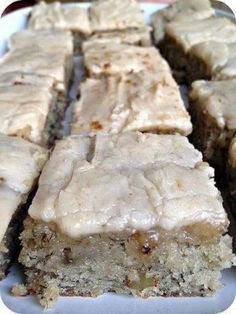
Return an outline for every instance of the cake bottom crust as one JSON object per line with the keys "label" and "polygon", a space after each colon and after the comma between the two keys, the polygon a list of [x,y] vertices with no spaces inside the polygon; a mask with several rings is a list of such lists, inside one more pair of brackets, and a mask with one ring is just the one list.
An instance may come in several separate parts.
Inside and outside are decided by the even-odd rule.
{"label": "cake bottom crust", "polygon": [[232,266],[234,258],[231,247],[231,237],[223,236],[219,239],[214,241],[194,244],[184,239],[179,240],[174,234],[166,237],[160,237],[152,232],[147,239],[147,234],[138,233],[131,235],[121,235],[103,234],[93,235],[77,240],[70,239],[59,233],[55,225],[38,223],[27,217],[25,224],[25,229],[21,236],[23,248],[19,260],[24,267],[26,279],[26,287],[28,294],[36,294],[44,307],[51,307],[59,295],[71,296],[97,296],[106,292],[115,292],[121,294],[128,294],[145,298],[159,296],[203,296],[212,295],[221,285],[219,281],[221,269]]}

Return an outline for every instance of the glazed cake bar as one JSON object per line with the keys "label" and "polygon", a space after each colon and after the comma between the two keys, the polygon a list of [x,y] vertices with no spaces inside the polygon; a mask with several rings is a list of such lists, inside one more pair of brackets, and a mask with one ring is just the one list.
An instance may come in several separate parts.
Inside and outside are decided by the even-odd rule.
{"label": "glazed cake bar", "polygon": [[100,79],[88,79],[80,85],[80,100],[74,104],[72,131],[73,134],[88,134],[93,135],[99,132],[106,133],[118,133],[126,131],[135,131],[165,133],[170,134],[179,133],[183,135],[188,135],[192,132],[192,127],[189,116],[182,100],[179,89],[171,74],[169,67],[164,59],[160,58],[158,64],[158,71],[153,72],[147,71],[143,71],[122,76],[117,76]]}
{"label": "glazed cake bar", "polygon": [[[54,30],[49,30],[37,31],[27,30],[13,34],[9,41],[10,50],[0,61],[0,80],[8,81],[10,82],[16,80],[13,84],[30,85],[36,85],[30,87],[34,97],[38,98],[35,103],[30,104],[30,93],[27,89],[27,86],[15,87],[13,92],[17,91],[22,94],[22,98],[12,102],[11,108],[14,108],[24,114],[30,114],[37,118],[39,125],[34,124],[34,119],[30,120],[31,122],[26,121],[22,124],[17,123],[17,130],[13,129],[9,133],[18,132],[19,127],[24,129],[25,125],[30,125],[38,131],[37,138],[28,132],[29,127],[25,137],[37,143],[51,144],[53,139],[61,136],[61,121],[68,103],[68,92],[73,70],[73,41],[70,32]],[[25,101],[25,96],[27,100],[26,105],[30,106],[30,112],[28,112],[27,106],[16,108],[16,106]],[[37,86],[41,84],[45,79],[45,84],[37,90]],[[11,95],[11,88],[7,86],[7,94]],[[46,139],[44,134],[42,139],[42,135],[43,127],[46,134]],[[19,76],[23,77],[22,82],[18,82]],[[8,135],[8,125],[5,130]],[[18,73],[18,77],[14,77],[15,73]],[[12,112],[13,117],[15,122],[14,112]],[[3,105],[7,105],[8,99]],[[16,118],[22,119],[22,115]],[[35,107],[40,104],[38,108]]]}
{"label": "glazed cake bar", "polygon": [[194,65],[195,69],[199,64],[202,70],[198,72],[198,76],[194,71],[190,72],[190,66],[188,69],[188,76],[190,79],[190,81],[200,77],[200,78],[204,76],[213,80],[219,80],[236,79],[236,43],[227,44],[225,43],[213,41],[207,41],[194,46],[190,49],[189,56],[190,65]]}
{"label": "glazed cake bar", "polygon": [[45,146],[52,142],[54,135],[53,131],[56,126],[57,120],[56,114],[59,109],[58,107],[57,96],[53,89],[53,79],[49,77],[40,77],[36,75],[17,73],[19,72],[10,72],[12,73],[0,74],[0,133],[12,136],[18,136],[40,145]]}
{"label": "glazed cake bar", "polygon": [[40,76],[47,76],[52,77],[55,81],[55,89],[62,94],[66,94],[72,73],[73,63],[73,42],[71,33],[66,31],[50,30],[37,31],[25,30],[14,34],[9,38],[9,46],[10,50],[0,61],[0,73],[5,73],[14,71],[18,71],[24,73],[36,74]]}
{"label": "glazed cake bar", "polygon": [[48,4],[42,1],[38,4],[34,6],[30,14],[28,25],[28,29],[39,30],[52,29],[67,30],[73,33],[74,40],[74,44],[75,52],[77,53],[81,44],[81,40],[90,34],[91,34],[91,30],[89,18],[88,14],[88,10],[77,6],[63,6],[60,2],[56,2]]}
{"label": "glazed cake bar", "polygon": [[17,255],[19,251],[18,237],[21,230],[22,232],[22,225],[23,219],[26,215],[26,204],[30,193],[33,189],[42,168],[47,158],[47,151],[44,149],[36,145],[17,137],[9,137],[4,135],[0,135],[0,204],[1,202],[0,211],[0,280],[4,278],[7,270],[13,260]]}
{"label": "glazed cake bar", "polygon": [[145,27],[144,17],[139,5],[136,0],[99,0],[92,3],[90,10],[91,23],[91,27],[93,32],[97,32],[115,30],[123,30],[135,28],[136,29]]}
{"label": "glazed cake bar", "polygon": [[194,20],[200,20],[205,19],[211,17],[215,15],[214,11],[209,0],[179,0],[170,5],[166,8],[162,10],[159,10],[153,14],[151,19],[152,21],[152,25],[154,33],[154,43],[157,44],[165,37],[165,28],[168,23],[176,21],[188,21],[190,24]]}
{"label": "glazed cake bar", "polygon": [[[180,81],[184,79],[191,83],[193,80],[200,79],[211,79],[212,73],[207,73],[208,66],[208,62],[207,54],[204,58],[204,62],[201,62],[202,58],[198,58],[198,54],[195,54],[195,49],[197,45],[204,45],[201,43],[214,42],[225,44],[232,44],[236,43],[236,27],[234,23],[226,18],[214,17],[209,19],[199,20],[194,20],[190,23],[186,21],[173,22],[168,24],[165,29],[166,30],[165,37],[159,45],[161,51],[175,71]],[[214,52],[210,51],[213,55]]]}
{"label": "glazed cake bar", "polygon": [[215,187],[213,169],[203,162],[201,153],[194,149],[186,137],[178,135],[158,135],[127,132],[116,135],[99,135],[95,137],[73,136],[58,142],[40,178],[38,191],[30,208],[21,239],[23,248],[19,259],[25,269],[27,293],[38,295],[42,304],[49,308],[57,296],[64,295],[95,296],[110,291],[144,297],[157,296],[201,296],[212,295],[221,285],[219,281],[221,269],[231,266],[234,261],[230,236],[224,235],[227,230],[228,222],[219,191]]}
{"label": "glazed cake bar", "polygon": [[157,49],[153,47],[141,47],[111,42],[112,43],[95,43],[92,45],[85,46],[84,53],[84,63],[90,77],[95,78],[99,78],[103,76],[118,75],[133,73],[135,73],[146,70],[147,71],[154,71],[157,66],[158,68],[158,62],[162,62],[163,59],[160,55]]}
{"label": "glazed cake bar", "polygon": [[190,94],[190,110],[192,114],[193,124],[193,132],[192,136],[193,142],[203,153],[205,160],[210,161],[218,170],[223,168],[225,164],[225,154],[228,150],[230,142],[234,136],[236,129],[236,117],[235,112],[236,108],[235,104],[236,92],[236,80],[230,80],[228,81],[220,81],[216,82],[212,81],[197,81],[192,84],[192,90]]}
{"label": "glazed cake bar", "polygon": [[105,44],[110,43],[125,44],[141,46],[151,46],[151,28],[149,27],[142,27],[144,28],[136,29],[130,29],[119,31],[120,30],[114,31],[100,32],[96,33],[91,36],[85,41],[83,43],[83,51],[84,51],[89,47],[94,45],[97,43]]}

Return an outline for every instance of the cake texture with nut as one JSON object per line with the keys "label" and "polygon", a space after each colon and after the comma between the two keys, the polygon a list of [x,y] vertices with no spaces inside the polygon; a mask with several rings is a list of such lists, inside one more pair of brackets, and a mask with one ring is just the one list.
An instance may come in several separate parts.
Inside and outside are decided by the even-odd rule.
{"label": "cake texture with nut", "polygon": [[86,134],[93,135],[99,132],[106,133],[118,133],[126,131],[134,131],[151,132],[172,134],[177,133],[184,135],[188,135],[192,132],[192,127],[189,114],[185,108],[179,89],[172,76],[169,68],[164,59],[157,62],[158,70],[154,72],[148,71],[143,71],[122,76],[116,76],[100,79],[87,79],[80,87],[80,97],[79,101],[75,103],[73,113],[72,134]]}
{"label": "cake texture with nut", "polygon": [[159,10],[152,15],[152,24],[154,32],[154,43],[157,44],[164,38],[165,34],[165,28],[168,23],[175,21],[188,21],[190,24],[194,20],[200,20],[208,18],[215,15],[214,11],[209,0],[179,0],[170,5],[166,8],[162,10]]}
{"label": "cake texture with nut", "polygon": [[26,206],[25,204],[29,195],[36,183],[38,177],[47,158],[47,151],[44,149],[36,145],[17,137],[9,137],[4,135],[0,135],[0,204],[1,202],[0,211],[0,279],[4,278],[7,270],[14,257],[16,257],[19,250],[18,236],[22,228],[22,221],[26,214]]}
{"label": "cake texture with nut", "polygon": [[40,178],[38,191],[30,208],[24,231],[21,236],[23,248],[19,260],[24,265],[28,292],[37,294],[44,306],[49,307],[55,296],[67,295],[95,296],[104,292],[111,291],[145,297],[161,295],[166,296],[181,295],[211,295],[219,286],[220,270],[231,266],[234,261],[230,238],[222,235],[227,231],[228,220],[222,204],[221,196],[214,183],[214,171],[202,159],[201,153],[194,149],[186,137],[178,135],[159,135],[128,132],[117,135],[73,136],[58,142]]}

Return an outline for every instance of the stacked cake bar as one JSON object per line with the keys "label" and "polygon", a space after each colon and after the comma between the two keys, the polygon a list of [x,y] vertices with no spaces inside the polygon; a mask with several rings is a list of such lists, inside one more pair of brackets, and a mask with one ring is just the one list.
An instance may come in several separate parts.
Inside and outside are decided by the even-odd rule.
{"label": "stacked cake bar", "polygon": [[7,270],[14,257],[16,257],[19,250],[19,242],[18,238],[19,234],[22,229],[22,221],[26,214],[26,204],[30,193],[36,185],[39,174],[47,158],[47,153],[46,149],[42,148],[23,139],[15,137],[9,137],[4,135],[0,135],[0,204],[1,202],[0,211],[0,280],[4,278]]}
{"label": "stacked cake bar", "polygon": [[69,85],[72,74],[73,64],[73,46],[72,37],[69,32],[53,30],[39,31],[26,30],[12,35],[9,42],[9,50],[0,61],[0,120],[1,122],[0,133],[8,135],[20,136],[33,142],[45,146],[50,145],[58,135],[61,120],[68,102],[67,98]]}
{"label": "stacked cake bar", "polygon": [[45,307],[50,306],[55,297],[62,295],[96,296],[102,293],[110,291],[144,297],[157,296],[199,296],[212,295],[219,286],[220,270],[231,266],[233,260],[230,237],[222,235],[227,231],[228,222],[219,191],[214,186],[214,171],[203,161],[200,153],[188,142],[187,138],[179,135],[161,135],[124,132],[118,135],[99,135],[95,137],[79,136],[72,136],[57,143],[39,181],[39,188],[29,211],[29,216],[25,222],[25,229],[21,236],[23,247],[19,260],[25,267],[27,289],[31,293],[36,293]]}

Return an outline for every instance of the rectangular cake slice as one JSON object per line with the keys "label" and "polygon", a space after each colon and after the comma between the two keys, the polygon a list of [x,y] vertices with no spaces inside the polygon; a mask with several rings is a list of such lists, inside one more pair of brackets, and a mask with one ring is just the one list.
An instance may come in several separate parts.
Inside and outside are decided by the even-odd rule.
{"label": "rectangular cake slice", "polygon": [[46,4],[45,2],[41,2],[34,6],[30,14],[28,24],[28,29],[39,30],[54,29],[63,30],[67,30],[72,32],[74,40],[74,45],[75,53],[80,52],[81,41],[87,36],[91,33],[91,29],[89,17],[88,10],[77,6],[63,6],[60,2],[56,2],[51,4]]}
{"label": "rectangular cake slice", "polygon": [[178,0],[163,10],[159,10],[152,15],[152,24],[154,32],[154,43],[157,44],[164,38],[165,34],[165,28],[168,23],[176,21],[189,21],[190,24],[194,20],[199,20],[208,18],[215,15],[214,11],[209,0]]}
{"label": "rectangular cake slice", "polygon": [[[0,75],[0,133],[7,135],[22,137],[32,142],[45,146],[50,142],[50,136],[51,138],[50,129],[52,120],[56,121],[57,101],[57,97],[53,90],[53,81],[50,82],[46,80],[44,82],[41,86],[42,80],[35,80],[34,84],[24,83],[23,80],[17,82],[12,79],[14,85],[8,84],[4,85],[1,81],[1,73]],[[10,76],[8,72],[8,78]]]}
{"label": "rectangular cake slice", "polygon": [[231,44],[236,42],[236,26],[233,22],[226,18],[216,17],[202,20],[194,20],[190,23],[187,21],[181,21],[169,23],[166,27],[165,37],[159,46],[163,54],[180,77],[182,79],[189,81],[188,74],[190,73],[192,80],[209,78],[207,72],[208,64],[208,60],[206,57],[205,62],[201,62],[201,58],[195,57],[194,48],[195,46],[206,42],[215,42],[225,44]]}
{"label": "rectangular cake slice", "polygon": [[55,81],[55,89],[62,94],[66,94],[72,71],[73,65],[73,43],[71,33],[67,32],[55,30],[37,31],[26,30],[26,31],[19,32],[12,35],[9,41],[10,51],[5,54],[0,60],[0,73],[14,72],[16,71],[28,74],[36,74],[40,76],[47,76],[52,77]]}
{"label": "rectangular cake slice", "polygon": [[124,44],[114,43],[115,42],[107,43],[101,43],[97,42],[87,47],[85,45],[84,56],[84,62],[88,72],[89,76],[94,78],[98,78],[102,76],[117,75],[140,72],[145,70],[148,71],[153,71],[163,59],[157,49],[153,47],[141,47]]}
{"label": "rectangular cake slice", "polygon": [[179,89],[172,76],[169,67],[163,58],[158,64],[158,71],[153,72],[149,71],[144,71],[123,76],[116,76],[99,79],[88,79],[80,85],[80,100],[74,104],[73,115],[72,134],[88,134],[93,135],[99,132],[106,133],[118,133],[126,131],[134,131],[151,132],[172,134],[177,133],[184,135],[189,135],[192,129],[190,117],[185,108]]}
{"label": "rectangular cake slice", "polygon": [[40,178],[38,191],[29,210],[29,216],[25,222],[25,228],[21,236],[23,248],[19,260],[24,265],[26,278],[26,287],[29,293],[38,295],[44,307],[51,306],[55,296],[62,295],[96,296],[110,291],[144,297],[157,296],[199,296],[212,295],[221,285],[219,281],[221,269],[231,266],[234,261],[231,246],[231,239],[226,235],[228,223],[227,215],[223,208],[221,196],[214,183],[214,170],[202,161],[202,155],[188,141],[186,137],[178,135],[159,135],[128,132],[117,135],[99,135],[95,137],[79,136],[72,136],[58,142]]}
{"label": "rectangular cake slice", "polygon": [[48,4],[42,1],[33,7],[29,17],[28,26],[29,29],[37,30],[50,29],[68,30],[70,31],[80,33],[86,35],[90,34],[91,30],[90,27],[90,23],[87,9],[82,8],[77,6],[63,6],[60,2],[56,2]]}
{"label": "rectangular cake slice", "polygon": [[227,81],[197,81],[192,84],[192,90],[190,94],[190,110],[192,114],[193,122],[193,142],[203,153],[205,160],[210,161],[218,170],[223,169],[225,162],[225,153],[227,153],[230,143],[236,131],[235,99],[236,95],[236,80],[231,80]]}
{"label": "rectangular cake slice", "polygon": [[145,26],[144,17],[139,5],[136,0],[99,0],[92,3],[90,10],[91,18],[91,27],[93,32],[115,30],[119,30],[131,28],[141,28]]}
{"label": "rectangular cake slice", "polygon": [[29,195],[35,185],[40,172],[47,158],[47,151],[44,149],[36,145],[17,137],[9,137],[4,135],[0,135],[0,204],[1,202],[0,211],[0,280],[4,278],[7,270],[14,257],[16,257],[19,250],[18,236],[22,228],[23,217],[26,217],[26,203]]}

